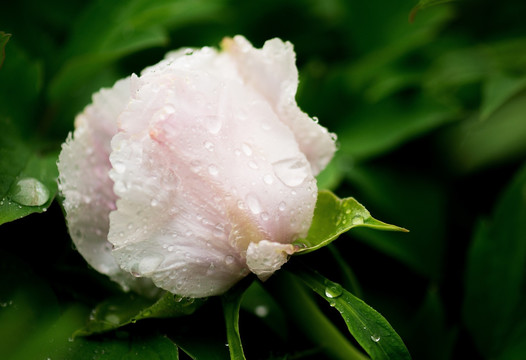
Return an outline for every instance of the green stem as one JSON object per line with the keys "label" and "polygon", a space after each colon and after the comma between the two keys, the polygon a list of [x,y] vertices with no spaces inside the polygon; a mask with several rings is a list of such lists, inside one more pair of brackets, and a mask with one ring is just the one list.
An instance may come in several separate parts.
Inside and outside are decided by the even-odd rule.
{"label": "green stem", "polygon": [[281,271],[279,274],[275,274],[272,280],[267,283],[271,289],[273,295],[293,319],[298,326],[313,343],[320,345],[328,356],[335,360],[368,360],[369,358],[364,355],[352,345],[349,341],[327,317],[323,313],[318,307],[311,294],[301,282],[285,271]]}

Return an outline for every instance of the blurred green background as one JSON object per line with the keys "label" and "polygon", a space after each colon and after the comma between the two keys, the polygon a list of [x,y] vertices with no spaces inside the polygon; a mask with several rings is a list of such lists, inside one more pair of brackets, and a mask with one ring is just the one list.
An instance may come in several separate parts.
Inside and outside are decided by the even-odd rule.
{"label": "blurred green background", "polygon": [[[170,359],[174,356],[165,335],[191,349],[195,320],[151,321],[100,337],[67,341],[72,331],[81,326],[91,307],[118,291],[107,280],[90,270],[71,246],[59,205],[54,201],[57,157],[61,144],[72,129],[74,116],[88,103],[93,92],[160,60],[167,51],[183,47],[217,46],[223,37],[242,34],[258,47],[275,36],[294,43],[301,80],[297,100],[301,108],[338,135],[339,151],[330,166],[319,176],[319,187],[331,189],[341,197],[354,196],[378,219],[410,229],[410,234],[353,230],[328,247],[301,259],[342,286],[354,280],[353,291],[387,318],[406,343],[414,359],[526,359],[526,23],[525,1],[428,1],[396,0],[284,0],[254,1],[228,0],[36,1],[22,0],[0,3],[0,48],[6,51],[0,74],[0,221],[0,318],[0,358],[33,359]],[[287,313],[277,308],[271,327],[252,311],[250,296],[241,316],[241,333],[248,359],[320,359],[319,346],[304,336],[297,325],[275,326],[290,322]],[[213,301],[193,316],[208,329],[197,342],[212,353],[225,342],[216,333],[223,326],[215,311],[218,305]],[[48,190],[48,196],[37,204],[13,202],[15,180],[25,175],[38,179]],[[329,307],[325,314],[346,333],[345,326]]]}

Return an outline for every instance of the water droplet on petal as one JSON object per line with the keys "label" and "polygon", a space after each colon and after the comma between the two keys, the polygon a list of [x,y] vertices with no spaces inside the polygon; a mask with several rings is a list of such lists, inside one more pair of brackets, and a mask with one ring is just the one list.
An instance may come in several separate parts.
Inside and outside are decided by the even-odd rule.
{"label": "water droplet on petal", "polygon": [[123,174],[125,172],[126,168],[125,164],[121,162],[115,162],[117,163],[113,164],[113,167],[118,174]]}
{"label": "water droplet on petal", "polygon": [[271,185],[274,181],[274,179],[272,175],[270,174],[268,174],[263,177],[263,181],[268,185]]}
{"label": "water droplet on petal", "polygon": [[139,264],[138,267],[138,272],[142,275],[148,275],[154,272],[159,266],[164,259],[164,256],[160,255],[152,255],[154,256],[149,256],[142,259]]}
{"label": "water droplet on petal", "polygon": [[246,156],[251,156],[252,154],[252,149],[248,144],[244,143],[242,144],[242,148],[243,154],[244,152]]}
{"label": "water droplet on petal", "polygon": [[245,199],[246,204],[249,209],[252,213],[257,215],[257,214],[261,213],[262,210],[261,205],[256,195],[252,194],[248,194]]}
{"label": "water droplet on petal", "polygon": [[184,50],[184,54],[188,56],[193,54],[194,52],[194,50],[190,48],[188,48]]}
{"label": "water droplet on petal", "polygon": [[286,203],[282,201],[282,202],[279,203],[278,208],[281,211],[285,211],[286,209]]}
{"label": "water droplet on petal", "polygon": [[12,190],[10,195],[11,199],[21,205],[30,206],[40,206],[44,204],[48,201],[50,194],[48,188],[41,182],[34,178],[25,178],[18,181]]}
{"label": "water droplet on petal", "polygon": [[215,151],[214,150],[214,144],[212,142],[208,141],[207,140],[204,144],[205,149],[211,152]]}
{"label": "water droplet on petal", "polygon": [[217,134],[220,130],[222,126],[222,120],[220,116],[214,115],[212,116],[208,116],[204,118],[205,125],[208,130],[211,134]]}
{"label": "water droplet on petal", "polygon": [[234,257],[232,255],[228,255],[226,256],[225,256],[224,260],[225,264],[229,265],[233,264],[234,260]]}
{"label": "water droplet on petal", "polygon": [[253,161],[249,161],[248,164],[248,166],[252,169],[258,169],[258,165]]}
{"label": "water droplet on petal", "polygon": [[290,158],[273,163],[273,168],[276,175],[284,184],[290,187],[294,187],[298,186],[304,182],[311,172],[310,167],[308,163],[305,159],[301,158]]}
{"label": "water droplet on petal", "polygon": [[208,170],[209,174],[213,176],[217,176],[219,172],[217,167],[214,165],[209,165]]}

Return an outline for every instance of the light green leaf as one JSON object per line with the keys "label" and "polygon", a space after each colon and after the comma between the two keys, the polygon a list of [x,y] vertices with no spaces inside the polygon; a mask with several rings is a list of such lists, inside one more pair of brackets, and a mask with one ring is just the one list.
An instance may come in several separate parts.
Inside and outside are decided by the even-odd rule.
{"label": "light green leaf", "polygon": [[357,341],[371,357],[374,360],[387,360],[412,359],[405,345],[402,340],[383,316],[369,306],[336,283],[332,282],[315,272],[304,267],[297,266],[292,268],[293,273],[301,279],[310,288],[323,298],[328,301],[330,305],[338,310],[345,321],[350,332]]}
{"label": "light green leaf", "polygon": [[330,191],[323,190],[319,192],[313,219],[311,227],[306,238],[297,240],[293,243],[299,247],[298,254],[311,252],[329,244],[337,238],[343,233],[355,227],[365,227],[379,230],[396,231],[408,231],[402,228],[379,221],[373,218],[364,206],[359,203],[353,198],[340,199]]}
{"label": "light green leaf", "polygon": [[110,331],[140,320],[150,318],[168,318],[189,315],[196,311],[207,299],[202,299],[184,298],[167,292],[157,300],[147,299],[134,294],[124,294],[120,296],[106,300],[97,306],[92,312],[86,326],[76,331],[74,336],[83,336]]}
{"label": "light green leaf", "polygon": [[468,328],[480,351],[490,358],[498,358],[501,353],[509,351],[508,347],[512,347],[517,345],[510,341],[515,330],[522,326],[522,336],[526,335],[526,327],[519,314],[524,314],[526,274],[524,270],[526,265],[526,165],[517,174],[513,181],[502,195],[495,209],[492,219],[478,224],[468,256],[467,271],[465,281],[465,297],[463,307],[463,317]]}

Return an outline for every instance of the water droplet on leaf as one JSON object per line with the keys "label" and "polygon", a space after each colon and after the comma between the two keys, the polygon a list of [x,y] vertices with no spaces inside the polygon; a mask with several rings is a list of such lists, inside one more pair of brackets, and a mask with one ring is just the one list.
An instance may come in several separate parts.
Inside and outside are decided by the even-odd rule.
{"label": "water droplet on leaf", "polygon": [[327,285],[325,289],[325,296],[332,299],[335,298],[336,298],[342,295],[343,291],[342,287],[338,284],[334,283],[331,283]]}
{"label": "water droplet on leaf", "polygon": [[50,196],[48,188],[38,180],[34,178],[26,178],[19,180],[11,191],[11,199],[21,205],[30,206],[40,206],[46,203]]}

